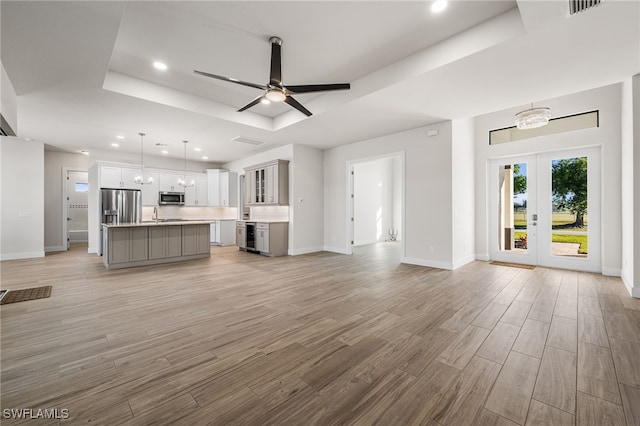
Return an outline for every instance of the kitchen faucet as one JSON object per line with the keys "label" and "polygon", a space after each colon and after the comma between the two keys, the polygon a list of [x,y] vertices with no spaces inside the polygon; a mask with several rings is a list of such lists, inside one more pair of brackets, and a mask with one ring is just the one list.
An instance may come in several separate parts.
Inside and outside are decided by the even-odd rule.
{"label": "kitchen faucet", "polygon": [[158,208],[154,206],[152,219],[155,220],[156,223],[158,223]]}

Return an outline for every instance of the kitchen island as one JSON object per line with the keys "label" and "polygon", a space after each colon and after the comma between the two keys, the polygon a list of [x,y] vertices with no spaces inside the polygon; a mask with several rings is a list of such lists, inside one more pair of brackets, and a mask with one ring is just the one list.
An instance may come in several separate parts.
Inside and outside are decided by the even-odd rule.
{"label": "kitchen island", "polygon": [[203,221],[166,220],[136,223],[112,224],[103,224],[103,264],[108,269],[115,269],[183,261],[210,257],[210,221]]}

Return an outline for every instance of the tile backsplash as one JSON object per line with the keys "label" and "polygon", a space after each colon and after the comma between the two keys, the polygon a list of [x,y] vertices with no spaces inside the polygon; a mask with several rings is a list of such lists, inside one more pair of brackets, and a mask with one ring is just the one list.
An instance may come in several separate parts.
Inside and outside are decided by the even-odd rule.
{"label": "tile backsplash", "polygon": [[255,221],[289,221],[289,206],[250,206],[250,220]]}
{"label": "tile backsplash", "polygon": [[[170,206],[158,206],[158,219],[201,219],[205,220],[218,219],[238,219],[237,207],[192,207]],[[145,221],[152,220],[154,207],[143,206],[142,211],[142,219]]]}

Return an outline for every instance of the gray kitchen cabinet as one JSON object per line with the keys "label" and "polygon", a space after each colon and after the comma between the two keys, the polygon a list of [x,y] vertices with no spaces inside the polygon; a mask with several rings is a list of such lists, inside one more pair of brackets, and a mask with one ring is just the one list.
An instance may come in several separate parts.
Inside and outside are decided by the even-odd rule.
{"label": "gray kitchen cabinet", "polygon": [[129,261],[140,261],[148,259],[148,227],[138,227],[136,228],[130,228],[131,234],[131,241],[130,254]]}
{"label": "gray kitchen cabinet", "polygon": [[130,228],[119,228],[111,230],[108,240],[108,262],[112,264],[129,262],[130,258]]}
{"label": "gray kitchen cabinet", "polygon": [[111,230],[108,240],[108,261],[113,264],[144,260],[148,260],[147,227],[139,227],[137,228],[119,228]]}
{"label": "gray kitchen cabinet", "polygon": [[149,227],[149,259],[161,259],[171,257],[178,257],[182,255],[182,226],[158,226],[156,227]]}
{"label": "gray kitchen cabinet", "polygon": [[103,263],[107,269],[114,269],[174,262],[205,258],[211,256],[209,241],[209,223],[196,223],[185,225],[181,222],[168,224],[155,224],[147,226],[136,224],[103,225],[103,233],[105,237],[103,241]]}
{"label": "gray kitchen cabinet", "polygon": [[182,227],[182,256],[201,254],[210,252],[210,229],[209,224],[205,225],[190,225]]}
{"label": "gray kitchen cabinet", "polygon": [[262,253],[270,253],[269,234],[269,224],[258,223],[256,231],[256,250]]}
{"label": "gray kitchen cabinet", "polygon": [[275,160],[273,161],[245,168],[245,194],[249,195],[246,201],[247,205],[289,205],[289,192],[288,171],[289,161],[283,160]]}
{"label": "gray kitchen cabinet", "polygon": [[256,249],[261,254],[269,256],[286,256],[288,253],[288,222],[276,222],[268,223],[258,222],[256,225]]}
{"label": "gray kitchen cabinet", "polygon": [[246,249],[246,224],[240,221],[236,223],[236,243],[240,249]]}

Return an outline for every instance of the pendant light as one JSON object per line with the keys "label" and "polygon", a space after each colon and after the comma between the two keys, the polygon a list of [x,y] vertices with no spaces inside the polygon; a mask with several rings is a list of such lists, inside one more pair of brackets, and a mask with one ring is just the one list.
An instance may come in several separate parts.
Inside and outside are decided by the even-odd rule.
{"label": "pendant light", "polygon": [[143,150],[143,139],[145,135],[144,133],[139,133],[141,140],[140,157],[141,155],[140,164],[140,174],[135,176],[134,178],[134,182],[141,185],[148,184],[152,184],[153,182],[153,178],[149,177],[145,183],[144,178],[144,173]]}
{"label": "pendant light", "polygon": [[195,180],[192,179],[190,182],[187,182],[186,176],[187,172],[187,147],[188,141],[184,140],[186,141],[183,141],[184,147],[184,173],[183,178],[179,178],[177,183],[182,186],[186,188],[187,187],[193,187],[195,184]]}
{"label": "pendant light", "polygon": [[523,111],[518,112],[515,116],[515,123],[518,129],[530,129],[542,127],[548,124],[551,117],[550,109],[546,107],[533,108],[533,104],[531,104],[531,108]]}

